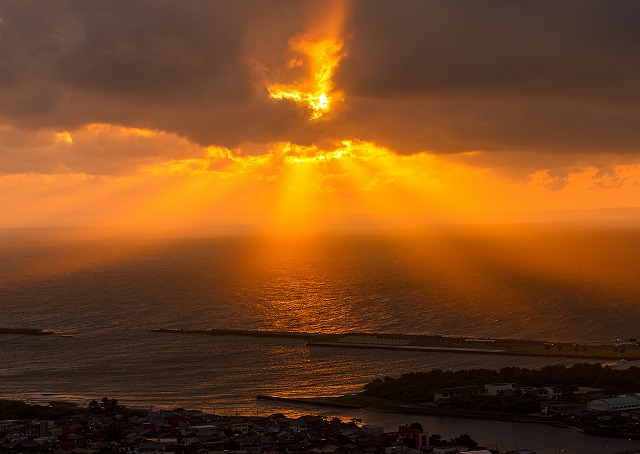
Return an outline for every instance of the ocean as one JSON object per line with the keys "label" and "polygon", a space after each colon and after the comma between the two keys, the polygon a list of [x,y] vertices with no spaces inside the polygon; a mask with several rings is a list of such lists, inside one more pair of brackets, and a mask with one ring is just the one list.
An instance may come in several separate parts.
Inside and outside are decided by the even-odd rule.
{"label": "ocean", "polygon": [[[55,399],[85,400],[109,396],[132,406],[148,406],[198,408],[222,414],[312,413],[321,409],[276,406],[256,402],[255,395],[304,396],[337,395],[356,392],[373,378],[419,370],[517,366],[536,367],[569,360],[559,359],[309,347],[299,340],[152,333],[151,328],[228,328],[323,332],[378,332],[520,338],[597,343],[640,336],[640,228],[629,227],[571,226],[466,226],[413,231],[326,233],[313,236],[248,233],[233,235],[178,237],[96,237],[40,231],[2,233],[0,247],[0,327],[28,327],[55,330],[52,336],[0,335],[0,397],[45,401]],[[518,425],[408,416],[408,422],[419,419],[447,437],[458,435],[462,429],[488,444],[516,444],[525,437],[529,448],[557,450],[557,438],[591,452],[607,440],[545,426],[520,430]],[[331,415],[355,417],[392,428],[401,415],[323,410]],[[471,433],[474,427],[485,435]]]}

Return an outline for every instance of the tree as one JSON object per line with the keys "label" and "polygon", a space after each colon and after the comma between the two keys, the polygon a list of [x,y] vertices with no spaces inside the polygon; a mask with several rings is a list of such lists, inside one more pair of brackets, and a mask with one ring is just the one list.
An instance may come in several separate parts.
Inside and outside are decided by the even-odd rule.
{"label": "tree", "polygon": [[440,434],[434,433],[436,434],[431,434],[429,437],[429,444],[432,446],[438,447],[442,445],[442,437]]}
{"label": "tree", "polygon": [[234,451],[239,449],[240,447],[240,443],[236,440],[232,438],[225,442],[225,450],[230,451]]}
{"label": "tree", "polygon": [[94,414],[104,414],[110,416],[114,416],[118,414],[126,415],[127,411],[126,406],[122,404],[119,404],[116,398],[111,399],[104,397],[99,404],[96,400],[91,400],[88,405],[88,409],[89,413]]}
{"label": "tree", "polygon": [[105,396],[102,400],[101,406],[103,410],[106,415],[114,416],[117,414],[124,414],[126,411],[126,406],[118,403],[117,399],[113,398],[114,399],[109,399]]}
{"label": "tree", "polygon": [[475,449],[479,446],[477,442],[471,438],[468,434],[465,433],[460,435],[452,440],[453,444],[465,446],[470,449]]}
{"label": "tree", "polygon": [[99,403],[98,403],[95,399],[90,401],[88,405],[88,409],[89,413],[94,414],[98,414],[102,412],[102,410]]}

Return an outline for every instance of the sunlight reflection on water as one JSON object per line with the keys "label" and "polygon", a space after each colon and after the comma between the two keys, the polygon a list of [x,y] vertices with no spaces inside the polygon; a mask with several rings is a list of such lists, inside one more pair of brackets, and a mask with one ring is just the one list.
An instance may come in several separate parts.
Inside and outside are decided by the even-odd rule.
{"label": "sunlight reflection on water", "polygon": [[294,339],[257,339],[229,337],[160,335],[149,332],[152,327],[229,328],[335,332],[358,331],[525,338],[593,342],[638,336],[640,255],[640,234],[636,231],[578,231],[570,232],[499,233],[450,233],[396,236],[372,235],[338,235],[321,237],[307,244],[238,237],[165,240],[123,240],[46,243],[6,241],[0,244],[0,307],[3,326],[47,328],[70,333],[75,337],[3,337],[0,346],[1,373],[0,396],[24,396],[51,393],[89,399],[110,395],[133,405],[183,406],[221,412],[255,412],[255,394],[298,396],[336,395],[358,391],[370,379],[419,370],[517,366],[538,367],[557,360],[457,354],[311,348]]}

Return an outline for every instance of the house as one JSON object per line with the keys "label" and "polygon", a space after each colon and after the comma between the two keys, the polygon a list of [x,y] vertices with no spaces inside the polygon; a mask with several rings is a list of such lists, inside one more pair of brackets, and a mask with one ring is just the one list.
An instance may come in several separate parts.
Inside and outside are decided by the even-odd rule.
{"label": "house", "polygon": [[562,392],[558,389],[550,387],[541,387],[543,388],[538,388],[537,393],[539,397],[549,399],[558,399],[561,395],[562,397]]}
{"label": "house", "polygon": [[455,445],[451,446],[435,447],[433,449],[433,454],[459,454],[457,453],[468,451],[468,448],[465,446],[460,446]]}
{"label": "house", "polygon": [[385,448],[385,454],[421,454],[421,451],[418,450],[407,446],[391,446],[393,447],[389,447]]}
{"label": "house", "polygon": [[485,384],[484,389],[484,394],[487,396],[495,396],[499,395],[504,394],[508,395],[512,393],[514,389],[514,383],[495,383],[493,384]]}
{"label": "house", "polygon": [[56,443],[59,441],[58,437],[52,436],[45,436],[41,437],[37,437],[32,440],[42,446],[47,445],[51,445]]}
{"label": "house", "polygon": [[588,402],[587,407],[589,411],[608,412],[627,412],[640,410],[640,399],[634,396],[619,396],[619,397],[600,399],[593,400]]}
{"label": "house", "polygon": [[308,429],[308,428],[306,420],[302,417],[301,417],[289,424],[289,428],[295,432],[300,432],[309,430]]}
{"label": "house", "polygon": [[234,433],[247,434],[249,430],[249,425],[247,421],[241,418],[236,418],[230,421],[231,429]]}
{"label": "house", "polygon": [[203,437],[208,438],[218,434],[219,430],[217,426],[213,425],[197,425],[192,427],[191,425],[190,430],[195,433],[197,437]]}
{"label": "house", "polygon": [[385,429],[381,426],[366,424],[362,426],[362,432],[367,435],[370,436],[379,436],[383,434]]}
{"label": "house", "polygon": [[282,441],[291,442],[295,441],[295,437],[289,432],[288,431],[284,431],[279,433],[275,436]]}
{"label": "house", "polygon": [[405,425],[407,424],[399,426],[399,436],[405,440],[410,440],[410,446],[415,449],[420,450],[424,447],[428,445],[429,433],[422,429],[421,425]]}
{"label": "house", "polygon": [[164,452],[166,448],[166,444],[162,443],[150,441],[144,441],[139,443],[137,447],[136,452],[141,454],[145,453],[146,454],[156,454]]}
{"label": "house", "polygon": [[434,401],[438,401],[443,399],[447,399],[453,397],[464,397],[472,395],[481,395],[485,393],[485,389],[481,387],[475,386],[461,386],[459,387],[454,387],[444,388],[441,390],[434,393]]}
{"label": "house", "polygon": [[573,403],[559,402],[541,402],[541,412],[543,415],[556,416],[562,416],[568,414],[575,413],[579,412],[579,406]]}
{"label": "house", "polygon": [[44,420],[39,421],[35,421],[31,422],[30,427],[30,434],[35,437],[46,437],[50,435],[51,430],[54,426],[54,421]]}

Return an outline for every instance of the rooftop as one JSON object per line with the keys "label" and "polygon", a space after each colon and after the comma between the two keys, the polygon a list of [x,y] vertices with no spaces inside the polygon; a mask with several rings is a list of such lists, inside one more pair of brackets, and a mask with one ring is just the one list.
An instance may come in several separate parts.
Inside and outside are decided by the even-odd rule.
{"label": "rooftop", "polygon": [[613,406],[625,405],[640,404],[640,399],[634,396],[619,396],[619,397],[600,399],[598,399],[610,405]]}

